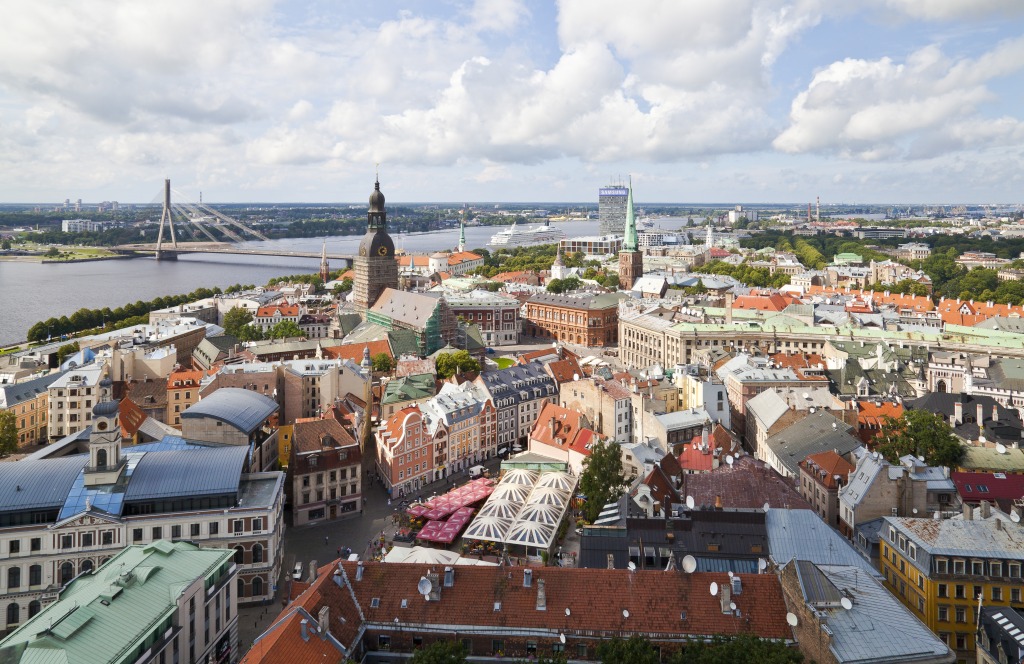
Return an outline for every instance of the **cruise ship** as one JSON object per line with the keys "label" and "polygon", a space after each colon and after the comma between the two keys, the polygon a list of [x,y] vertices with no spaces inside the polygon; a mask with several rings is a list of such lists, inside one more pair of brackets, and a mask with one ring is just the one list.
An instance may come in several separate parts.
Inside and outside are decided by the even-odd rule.
{"label": "cruise ship", "polygon": [[492,236],[488,244],[493,247],[516,247],[555,243],[565,238],[567,234],[545,222],[535,227],[524,230],[517,228],[515,223],[509,228],[501,231]]}

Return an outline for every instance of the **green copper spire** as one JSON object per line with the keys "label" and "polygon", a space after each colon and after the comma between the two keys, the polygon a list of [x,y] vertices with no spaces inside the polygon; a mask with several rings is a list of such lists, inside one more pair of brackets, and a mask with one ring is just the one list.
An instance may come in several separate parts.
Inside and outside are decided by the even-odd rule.
{"label": "green copper spire", "polygon": [[627,202],[625,231],[622,250],[632,252],[638,250],[639,243],[636,225],[631,184],[631,177],[630,179]]}
{"label": "green copper spire", "polygon": [[458,252],[464,252],[466,247],[465,224],[465,213],[460,223],[460,234],[458,246]]}

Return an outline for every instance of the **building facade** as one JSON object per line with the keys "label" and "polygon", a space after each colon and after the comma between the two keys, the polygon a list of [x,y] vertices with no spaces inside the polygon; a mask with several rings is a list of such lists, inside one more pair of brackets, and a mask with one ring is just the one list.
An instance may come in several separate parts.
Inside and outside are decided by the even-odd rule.
{"label": "building facade", "polygon": [[91,424],[92,410],[96,402],[98,383],[102,375],[102,366],[93,365],[67,372],[48,386],[48,435],[51,441],[83,430]]}
{"label": "building facade", "polygon": [[531,297],[526,303],[523,325],[524,335],[591,347],[605,347],[618,345],[618,302],[625,296],[621,294],[570,293],[566,294],[541,293]]}
{"label": "building facade", "polygon": [[496,410],[495,453],[501,455],[518,450],[514,448],[525,449],[528,437],[544,404],[555,402],[558,396],[558,383],[545,371],[543,363],[531,362],[501,370],[484,372],[475,381],[485,392]]}
{"label": "building facade", "polygon": [[440,427],[431,432],[418,406],[404,407],[392,415],[376,432],[376,471],[389,495],[395,498],[418,494],[422,486],[434,480],[435,458],[445,456],[444,448],[447,440],[447,431]]}
{"label": "building facade", "polygon": [[293,524],[297,526],[328,519],[332,520],[344,516],[353,516],[362,512],[361,497],[361,454],[359,445],[351,433],[335,419],[329,418],[304,418],[296,421],[293,428],[289,463]]}
{"label": "building facade", "polygon": [[0,384],[0,411],[12,412],[16,418],[18,449],[24,449],[36,444],[44,444],[48,441],[47,431],[49,386],[60,378],[60,374],[52,374],[45,376],[24,380],[9,384]]}
{"label": "building facade", "polygon": [[520,319],[520,304],[517,298],[481,290],[475,290],[465,294],[449,294],[445,296],[452,313],[457,318],[478,326],[483,342],[489,346],[498,346],[515,344],[519,342]]}
{"label": "building facade", "polygon": [[601,236],[615,235],[621,232],[625,225],[629,192],[629,188],[619,185],[610,185],[599,189],[599,231]]}

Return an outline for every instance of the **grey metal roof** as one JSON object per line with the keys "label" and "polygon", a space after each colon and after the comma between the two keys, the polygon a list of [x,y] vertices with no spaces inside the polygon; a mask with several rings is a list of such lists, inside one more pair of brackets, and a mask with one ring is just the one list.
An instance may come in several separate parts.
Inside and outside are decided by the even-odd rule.
{"label": "grey metal roof", "polygon": [[34,398],[47,391],[51,384],[61,377],[61,372],[47,375],[11,384],[0,385],[0,408],[9,408]]}
{"label": "grey metal roof", "polygon": [[248,446],[227,446],[212,448],[197,447],[189,450],[152,451],[147,453],[139,460],[125,494],[125,502],[180,496],[232,494],[238,492],[239,482],[249,450]]}
{"label": "grey metal roof", "polygon": [[[957,518],[943,519],[900,517],[884,517],[888,525],[893,527],[931,555],[1004,558],[1024,561],[1024,526],[1001,517],[998,528],[994,518],[986,520]],[[880,535],[884,539],[888,539],[888,533],[885,528]]]}
{"label": "grey metal roof", "polygon": [[206,396],[182,413],[182,419],[211,418],[220,420],[248,434],[254,431],[271,415],[278,410],[278,403],[273,399],[253,391],[239,388],[220,388]]}
{"label": "grey metal roof", "polygon": [[846,455],[861,446],[861,442],[850,433],[852,427],[829,413],[818,410],[815,414],[809,415],[767,439],[766,444],[776,456],[781,464],[794,476],[798,475],[798,464],[808,456],[825,451],[834,450],[840,455]]}
{"label": "grey metal roof", "polygon": [[768,535],[770,556],[777,565],[783,566],[795,558],[806,560],[819,564],[831,564],[855,566],[870,575],[877,577],[880,573],[851,546],[849,542],[811,510],[771,508],[767,512],[765,522]]}
{"label": "grey metal roof", "polygon": [[71,487],[83,468],[88,462],[88,456],[76,455],[54,459],[28,460],[6,463],[0,463],[0,512],[10,512],[61,508]]}
{"label": "grey metal roof", "polygon": [[876,577],[866,575],[856,566],[828,565],[819,563],[816,567],[818,572],[839,595],[851,599],[852,607],[848,610],[838,606],[823,606],[816,609],[825,619],[831,635],[829,647],[837,662],[863,664],[887,662],[956,662],[955,654],[880,583]]}
{"label": "grey metal roof", "polygon": [[816,608],[833,608],[841,605],[842,594],[839,590],[813,562],[806,560],[796,560],[796,570],[804,598],[806,602]]}

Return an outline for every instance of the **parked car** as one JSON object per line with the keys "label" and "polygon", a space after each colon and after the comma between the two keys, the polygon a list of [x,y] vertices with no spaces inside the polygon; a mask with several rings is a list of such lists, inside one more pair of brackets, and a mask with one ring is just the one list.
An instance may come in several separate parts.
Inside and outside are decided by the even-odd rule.
{"label": "parked car", "polygon": [[303,577],[303,564],[300,562],[296,562],[292,574],[292,579],[295,581],[301,581]]}

